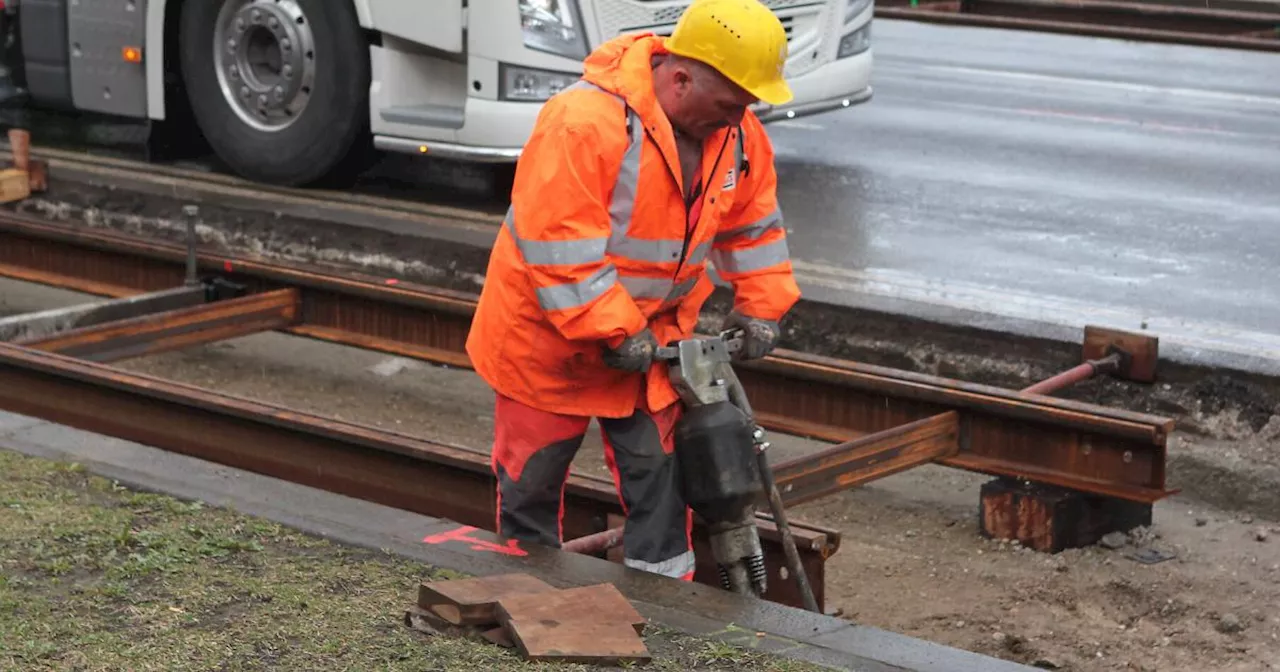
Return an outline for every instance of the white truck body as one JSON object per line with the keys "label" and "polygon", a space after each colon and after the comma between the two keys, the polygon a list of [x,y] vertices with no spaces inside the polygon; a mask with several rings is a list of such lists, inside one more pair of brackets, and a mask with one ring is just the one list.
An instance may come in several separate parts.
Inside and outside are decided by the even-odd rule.
{"label": "white truck body", "polygon": [[[339,164],[348,151],[310,151],[317,142],[370,143],[378,149],[481,162],[514,163],[531,130],[542,101],[577,78],[588,51],[620,33],[639,31],[669,34],[689,0],[23,0],[18,7],[25,81],[34,104],[161,121],[171,117],[177,91],[188,90],[200,130],[232,169],[250,178],[281,183],[308,183]],[[781,108],[757,107],[755,112],[766,122],[855,105],[870,99],[872,0],[762,0],[779,16],[788,32],[790,52],[785,73],[795,93],[795,101]],[[358,105],[324,90],[354,85]],[[346,129],[359,117],[359,132],[324,134],[327,127]],[[266,158],[274,164],[270,171],[256,169]]]}

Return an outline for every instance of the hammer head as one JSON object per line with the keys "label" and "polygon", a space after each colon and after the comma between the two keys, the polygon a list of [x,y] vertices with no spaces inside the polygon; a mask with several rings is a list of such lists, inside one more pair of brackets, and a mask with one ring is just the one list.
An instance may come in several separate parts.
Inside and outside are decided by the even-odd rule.
{"label": "hammer head", "polygon": [[1125,331],[1092,325],[1087,325],[1085,329],[1082,356],[1083,361],[1100,359],[1117,352],[1121,355],[1119,366],[1112,374],[1116,377],[1137,382],[1151,383],[1155,381],[1158,358],[1158,337],[1152,335]]}

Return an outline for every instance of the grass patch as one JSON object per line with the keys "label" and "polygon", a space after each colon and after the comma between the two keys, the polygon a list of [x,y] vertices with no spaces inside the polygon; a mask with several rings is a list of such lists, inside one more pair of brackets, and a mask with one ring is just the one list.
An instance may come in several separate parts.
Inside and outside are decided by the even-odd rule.
{"label": "grass patch", "polygon": [[[0,669],[56,670],[479,670],[582,669],[586,666],[526,664],[515,652],[474,640],[421,635],[404,626],[401,619],[421,580],[459,578],[459,574],[367,550],[342,546],[266,521],[165,496],[133,491],[72,466],[0,451]],[[755,670],[801,672],[820,668],[654,627],[646,639],[656,659],[645,670]]]}

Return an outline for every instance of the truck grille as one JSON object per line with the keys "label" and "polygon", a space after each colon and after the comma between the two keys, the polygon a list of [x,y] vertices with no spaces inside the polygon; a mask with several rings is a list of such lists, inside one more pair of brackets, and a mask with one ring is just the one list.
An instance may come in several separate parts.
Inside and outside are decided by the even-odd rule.
{"label": "truck grille", "polygon": [[[778,15],[788,36],[789,56],[785,76],[793,77],[804,73],[830,60],[830,49],[822,48],[827,31],[826,27],[830,22],[826,14],[828,3],[817,0],[761,0]],[[659,35],[670,35],[677,21],[689,3],[681,0],[595,0],[597,44],[627,32],[652,32]]]}

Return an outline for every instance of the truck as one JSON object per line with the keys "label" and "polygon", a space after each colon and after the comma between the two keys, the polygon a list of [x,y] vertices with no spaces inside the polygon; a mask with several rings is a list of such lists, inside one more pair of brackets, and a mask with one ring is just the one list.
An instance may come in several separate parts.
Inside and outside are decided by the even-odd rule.
{"label": "truck", "polygon": [[[233,173],[253,182],[304,187],[366,166],[370,156],[392,151],[489,164],[515,164],[543,102],[578,79],[589,50],[615,36],[636,31],[669,36],[689,0],[1,0],[4,36],[0,94],[5,104],[104,115],[178,127],[178,133],[199,135]],[[790,49],[784,73],[796,96],[781,108],[758,105],[752,109],[766,124],[856,105],[870,100],[872,0],[762,0],[785,25]]]}

